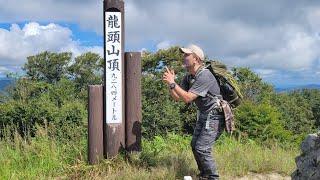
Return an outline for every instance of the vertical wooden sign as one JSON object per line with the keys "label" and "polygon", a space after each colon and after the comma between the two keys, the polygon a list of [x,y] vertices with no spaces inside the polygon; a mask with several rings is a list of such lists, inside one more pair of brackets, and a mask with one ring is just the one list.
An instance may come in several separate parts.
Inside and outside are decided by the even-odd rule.
{"label": "vertical wooden sign", "polygon": [[125,148],[125,137],[124,133],[125,121],[125,100],[124,96],[125,92],[124,71],[124,2],[121,0],[104,0],[104,8],[103,12],[104,16],[104,60],[105,60],[104,87],[104,153],[107,158],[116,156],[120,150]]}
{"label": "vertical wooden sign", "polygon": [[121,35],[122,34],[121,29],[121,12],[105,12],[106,22],[106,41],[105,45],[106,53],[106,68],[105,66],[106,72],[105,77],[106,89],[105,94],[106,92],[106,104],[105,108],[106,114],[106,124],[117,123],[122,123],[123,116],[122,115],[123,110],[122,106],[123,102],[122,92],[123,86],[122,77],[124,73],[122,69],[123,63],[122,58]]}

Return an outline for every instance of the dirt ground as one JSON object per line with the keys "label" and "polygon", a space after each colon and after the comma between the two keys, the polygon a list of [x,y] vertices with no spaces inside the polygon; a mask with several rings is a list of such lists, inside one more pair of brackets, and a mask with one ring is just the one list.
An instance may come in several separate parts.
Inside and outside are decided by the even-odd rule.
{"label": "dirt ground", "polygon": [[[243,177],[237,177],[231,178],[230,179],[230,180],[291,180],[291,177],[289,176],[284,176],[280,174],[276,173],[260,174],[253,173],[249,173],[249,174]],[[229,179],[230,178],[228,178],[225,179]]]}

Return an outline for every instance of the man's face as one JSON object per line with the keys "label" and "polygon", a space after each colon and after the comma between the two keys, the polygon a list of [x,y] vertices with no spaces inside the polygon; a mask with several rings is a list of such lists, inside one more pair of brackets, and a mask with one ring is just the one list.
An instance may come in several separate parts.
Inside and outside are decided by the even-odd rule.
{"label": "man's face", "polygon": [[192,69],[196,62],[196,58],[191,54],[189,54],[185,53],[184,56],[184,63],[183,63],[185,68],[189,71]]}

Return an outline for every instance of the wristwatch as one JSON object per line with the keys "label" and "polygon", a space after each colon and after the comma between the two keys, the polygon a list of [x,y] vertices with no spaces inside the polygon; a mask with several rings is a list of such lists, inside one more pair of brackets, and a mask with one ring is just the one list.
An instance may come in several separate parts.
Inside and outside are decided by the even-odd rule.
{"label": "wristwatch", "polygon": [[170,83],[169,87],[171,88],[169,89],[174,89],[176,85],[176,83]]}

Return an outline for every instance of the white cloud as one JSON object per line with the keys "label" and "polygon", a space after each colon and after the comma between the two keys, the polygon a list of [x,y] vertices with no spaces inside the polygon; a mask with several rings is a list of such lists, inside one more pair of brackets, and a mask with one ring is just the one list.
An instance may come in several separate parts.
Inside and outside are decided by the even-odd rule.
{"label": "white cloud", "polygon": [[277,71],[276,71],[272,69],[254,69],[256,73],[257,73],[263,77],[266,77],[274,75]]}
{"label": "white cloud", "polygon": [[25,21],[48,22],[68,22],[77,23],[83,28],[92,30],[101,34],[102,32],[102,0],[76,0],[78,1],[70,0],[10,0],[11,1],[0,0],[0,22],[4,22],[8,23]]}
{"label": "white cloud", "polygon": [[[291,9],[286,9],[282,12],[278,10],[279,19],[274,18],[275,14],[267,14],[266,17],[258,14],[258,10],[249,10],[239,4],[235,5],[245,9],[235,9],[236,12],[241,10],[239,16],[227,17],[233,13],[228,8],[231,6],[226,3],[210,2],[206,1],[205,6],[199,7],[194,1],[188,1],[182,4],[177,1],[163,1],[156,3],[142,3],[142,1],[128,1],[130,5],[127,5],[128,12],[134,15],[129,17],[127,21],[130,33],[126,40],[142,43],[146,39],[152,39],[159,42],[165,39],[169,39],[181,45],[192,43],[199,44],[210,58],[216,58],[224,60],[226,63],[238,66],[246,66],[263,69],[263,68],[279,70],[304,70],[312,68],[320,53],[320,42],[316,32],[309,30],[307,25],[302,23],[301,18],[293,19],[285,15],[290,14],[295,18],[299,11],[300,17],[308,13],[301,7],[297,6]],[[196,13],[186,13],[186,9],[192,9],[192,7],[204,9]],[[217,7],[223,6],[216,15],[213,13]],[[263,6],[257,6],[258,9],[265,10]],[[252,13],[256,19],[250,19]],[[259,19],[268,20],[273,20],[263,22]],[[271,1],[268,5],[277,3]],[[224,7],[226,10],[225,14],[222,12]],[[214,8],[211,12],[207,8]],[[139,43],[134,44],[139,46]],[[166,42],[165,40],[161,45]],[[286,6],[280,3],[278,4]]]}
{"label": "white cloud", "polygon": [[[135,0],[125,0],[126,44],[126,49],[135,50],[140,50],[144,47],[166,48],[173,43],[184,46],[190,43],[199,44],[210,58],[218,58],[232,66],[248,66],[254,69],[259,69],[264,73],[274,71],[274,79],[285,80],[279,71],[286,72],[285,77],[297,80],[305,78],[306,74],[315,74],[320,67],[320,5],[319,1],[279,0],[259,1],[245,0],[241,1],[227,0],[223,1],[217,0],[204,0],[200,2],[191,0],[167,0],[157,1]],[[26,0],[22,2],[18,0],[0,1],[0,22],[16,22],[27,21],[52,22],[70,22],[79,24],[83,28],[102,34],[102,0],[80,0],[76,2],[72,0]],[[50,43],[50,48],[56,49],[62,47],[78,53],[91,48],[81,46],[71,39],[72,32],[66,28],[59,33],[66,44],[56,40],[56,45]],[[15,53],[18,46],[26,48],[27,40],[21,40],[21,35],[16,37],[11,37],[16,41],[25,43],[13,45]],[[27,33],[38,37],[48,34],[45,29],[38,28],[39,31],[31,31]],[[17,52],[15,57],[10,56],[13,61],[30,50],[28,49],[23,52]],[[35,48],[46,47],[40,40]],[[10,32],[17,28],[16,32],[25,31],[13,26]],[[0,57],[2,56],[1,50],[6,48],[0,48]],[[272,77],[269,75],[264,74],[265,77]],[[99,47],[94,49],[99,51]]]}
{"label": "white cloud", "polygon": [[9,71],[9,69],[8,68],[4,66],[0,66],[0,77],[3,76],[5,76]]}
{"label": "white cloud", "polygon": [[162,49],[166,49],[170,47],[171,46],[172,46],[171,42],[169,41],[163,41],[161,42],[156,45],[157,49],[158,50]]}
{"label": "white cloud", "polygon": [[34,22],[26,23],[22,29],[16,24],[12,24],[9,30],[4,29],[0,29],[0,65],[23,65],[26,61],[26,57],[32,55],[36,54],[43,51],[48,51],[61,52],[68,51],[72,52],[76,56],[86,51],[92,51],[98,53],[102,56],[102,47],[91,47],[81,46],[80,42],[72,40],[72,31],[69,29],[53,23],[46,25],[41,25]]}
{"label": "white cloud", "polygon": [[16,73],[21,74],[23,73],[21,69],[21,66],[11,66],[5,65],[7,66],[0,66],[0,78],[5,77],[6,77],[7,74],[12,73]]}
{"label": "white cloud", "polygon": [[283,70],[294,70],[292,71],[301,70],[307,70],[313,67],[317,60],[320,56],[320,41],[316,37],[311,35],[304,32],[299,32],[297,31],[293,33],[291,32],[283,35],[288,37],[284,38],[286,42],[282,42],[282,47],[275,49],[267,49],[260,51],[250,53],[248,56],[241,59],[242,61],[236,65],[249,65],[252,67],[269,68]]}
{"label": "white cloud", "polygon": [[[320,26],[319,22],[320,14],[320,4],[297,1],[270,1],[264,2],[242,1],[238,3],[234,1],[202,1],[202,4],[195,1],[171,1],[167,0],[154,2],[147,2],[140,0],[129,0],[127,3],[127,32],[129,33],[126,37],[131,46],[138,46],[149,40],[153,40],[153,42],[160,42],[169,40],[183,46],[191,43],[195,43],[202,47],[208,58],[219,59],[231,66],[244,66],[252,68],[264,79],[277,84],[294,83],[319,83],[319,76],[315,76],[315,72],[320,68]],[[196,11],[188,11],[188,9],[193,9]]]}
{"label": "white cloud", "polygon": [[307,12],[307,20],[311,27],[313,31],[318,31],[319,34],[320,26],[320,20],[319,22],[320,16],[320,9],[318,8],[309,8]]}

